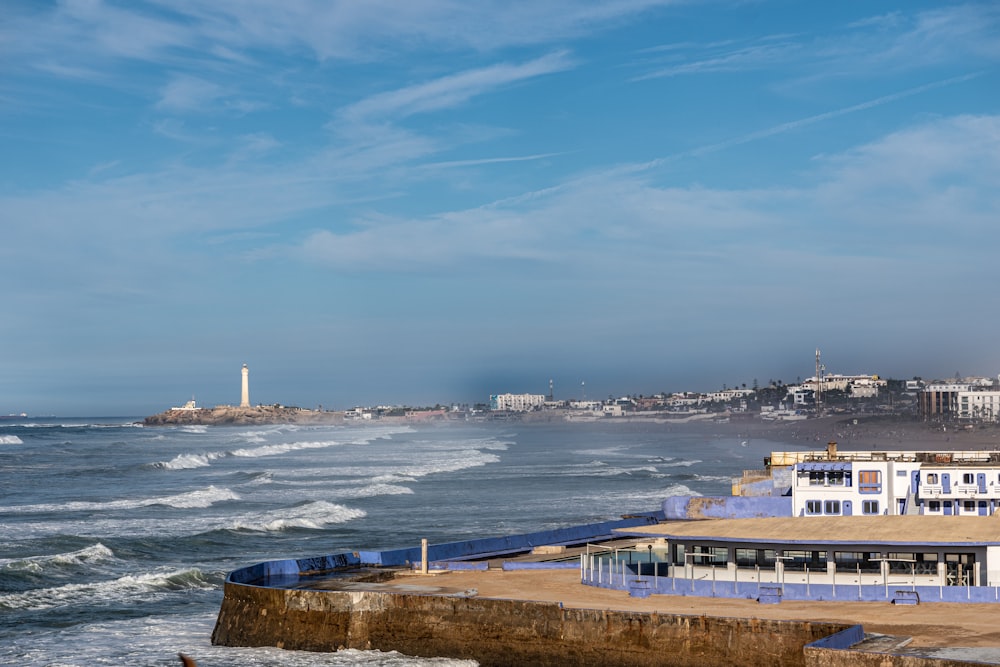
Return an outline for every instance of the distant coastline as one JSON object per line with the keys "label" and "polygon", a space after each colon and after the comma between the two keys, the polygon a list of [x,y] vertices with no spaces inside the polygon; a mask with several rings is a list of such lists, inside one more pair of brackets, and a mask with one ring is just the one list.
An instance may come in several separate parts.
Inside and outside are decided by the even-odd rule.
{"label": "distant coastline", "polygon": [[[832,440],[848,448],[910,449],[1000,449],[1000,426],[989,424],[974,427],[928,422],[909,416],[880,416],[858,417],[839,415],[788,422],[763,421],[758,418],[690,420],[634,415],[622,417],[608,417],[579,423],[644,429],[652,428],[709,434],[716,437],[728,437],[750,442],[761,439],[820,447]],[[492,421],[489,415],[471,418],[465,413],[454,413],[443,410],[412,411],[400,416],[382,417],[376,420],[348,419],[344,412],[314,410],[276,405],[244,408],[232,406],[189,409],[171,409],[142,419],[145,426],[199,425],[336,424],[383,424],[387,423],[432,424],[473,421]],[[573,411],[558,409],[504,415],[500,421],[534,424],[569,421]]]}

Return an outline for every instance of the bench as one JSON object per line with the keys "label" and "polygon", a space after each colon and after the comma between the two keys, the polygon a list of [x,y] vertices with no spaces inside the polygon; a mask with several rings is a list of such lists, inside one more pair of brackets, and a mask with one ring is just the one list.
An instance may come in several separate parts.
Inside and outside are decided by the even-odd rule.
{"label": "bench", "polygon": [[776,604],[781,602],[783,592],[781,587],[767,586],[761,586],[759,589],[757,601],[762,604]]}
{"label": "bench", "polygon": [[919,593],[912,590],[895,590],[891,602],[892,604],[903,605],[919,605]]}

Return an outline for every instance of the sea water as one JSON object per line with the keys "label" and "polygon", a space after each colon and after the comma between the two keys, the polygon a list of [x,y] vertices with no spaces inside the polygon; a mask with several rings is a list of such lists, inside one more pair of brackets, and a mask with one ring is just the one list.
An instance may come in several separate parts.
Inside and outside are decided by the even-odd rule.
{"label": "sea water", "polygon": [[351,650],[325,654],[258,648],[212,647],[210,640],[228,571],[265,560],[306,557],[353,550],[419,546],[422,537],[433,543],[534,531],[618,518],[624,513],[657,510],[670,495],[729,495],[731,479],[746,468],[760,468],[769,450],[792,447],[733,435],[679,432],[657,423],[488,423],[415,426],[368,423],[342,426],[142,427],[132,419],[54,420],[0,424],[0,664],[21,666],[178,665],[179,651],[196,658],[202,667],[358,665],[378,666],[473,665],[470,661],[415,658],[389,652]]}

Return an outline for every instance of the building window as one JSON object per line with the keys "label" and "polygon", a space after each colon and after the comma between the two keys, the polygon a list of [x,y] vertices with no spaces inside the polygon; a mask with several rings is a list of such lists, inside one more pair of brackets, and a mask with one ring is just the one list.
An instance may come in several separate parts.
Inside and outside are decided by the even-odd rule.
{"label": "building window", "polygon": [[938,555],[935,553],[921,553],[891,552],[885,555],[889,565],[890,574],[937,574],[937,567]]}
{"label": "building window", "polygon": [[976,513],[976,501],[972,500],[965,500],[962,505],[962,509],[964,513]]}
{"label": "building window", "polygon": [[725,565],[728,560],[728,548],[724,547],[713,547],[696,545],[692,547],[692,555],[688,556],[694,565]]}
{"label": "building window", "polygon": [[822,501],[818,500],[807,500],[805,510],[806,514],[815,515],[822,513]]}
{"label": "building window", "polygon": [[834,500],[827,500],[824,504],[824,513],[832,515],[839,515],[841,512],[841,505],[840,501]]}
{"label": "building window", "polygon": [[838,571],[851,571],[876,572],[881,570],[881,565],[880,554],[876,552],[834,552],[834,558],[836,565]]}
{"label": "building window", "polygon": [[823,551],[808,551],[784,550],[782,558],[783,565],[786,570],[801,571],[808,569],[814,571],[826,569],[827,552]]}
{"label": "building window", "polygon": [[975,483],[974,473],[963,473],[963,484],[968,484],[970,485]]}
{"label": "building window", "polygon": [[868,515],[874,515],[879,513],[879,501],[875,500],[863,500],[862,503],[862,513]]}
{"label": "building window", "polygon": [[809,484],[812,485],[822,486],[825,482],[825,474],[821,471],[809,471]]}
{"label": "building window", "polygon": [[768,568],[773,568],[776,560],[776,552],[771,549],[759,549],[737,548],[735,552],[736,563],[738,567],[751,568],[757,566]]}
{"label": "building window", "polygon": [[941,501],[933,500],[928,502],[928,512],[941,512]]}
{"label": "building window", "polygon": [[881,493],[881,475],[880,471],[858,471],[859,481],[858,489],[859,493]]}
{"label": "building window", "polygon": [[939,475],[936,473],[927,473],[925,482],[926,484],[935,485],[939,483]]}
{"label": "building window", "polygon": [[828,481],[829,485],[844,486],[844,478],[845,476],[843,471],[830,471],[827,476]]}

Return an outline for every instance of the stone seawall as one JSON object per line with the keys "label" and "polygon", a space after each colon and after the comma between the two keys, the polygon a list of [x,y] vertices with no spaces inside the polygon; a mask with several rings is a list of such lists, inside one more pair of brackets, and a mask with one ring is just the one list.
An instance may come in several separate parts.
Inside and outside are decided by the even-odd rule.
{"label": "stone seawall", "polygon": [[883,653],[828,649],[805,647],[806,667],[982,667],[991,663],[985,663],[981,661],[937,658],[917,655],[887,654]]}
{"label": "stone seawall", "polygon": [[295,650],[334,651],[341,647],[398,651],[407,655],[475,659],[484,667],[516,665],[573,665],[713,667],[724,665],[751,667],[805,666],[804,645],[850,627],[836,623],[697,616],[562,607],[558,604],[486,598],[359,591],[287,590],[226,583],[222,606],[212,638],[213,644],[232,646],[272,646]]}

